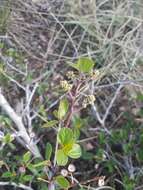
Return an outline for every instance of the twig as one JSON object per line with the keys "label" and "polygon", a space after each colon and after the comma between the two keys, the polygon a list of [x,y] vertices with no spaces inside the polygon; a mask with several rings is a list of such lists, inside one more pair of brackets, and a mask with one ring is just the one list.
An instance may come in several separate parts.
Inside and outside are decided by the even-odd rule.
{"label": "twig", "polygon": [[[18,115],[17,114],[9,104],[6,99],[1,92],[1,89],[0,92],[0,107],[2,107],[2,108],[8,115],[16,125],[16,126],[18,130],[18,132],[26,144],[26,147],[32,152],[35,157],[41,157],[41,156],[37,147],[35,143],[32,141],[31,140],[22,121],[22,118]],[[25,145],[24,143],[24,145],[22,144],[24,147]]]}
{"label": "twig", "polygon": [[36,83],[31,93],[29,93],[29,89],[28,87],[27,98],[27,104],[24,110],[24,113],[27,109],[28,108],[29,108],[34,95],[36,90],[38,86],[38,83]]}
{"label": "twig", "polygon": [[71,99],[70,108],[69,113],[65,122],[65,127],[69,127],[73,114],[75,105],[78,92],[81,85],[81,84],[79,81],[78,83],[72,95],[72,91],[69,92],[69,95]]}
{"label": "twig", "polygon": [[123,86],[121,83],[120,85],[117,89],[114,96],[109,105],[102,120],[103,124],[105,124],[105,120],[106,120],[113,105],[119,93]]}
{"label": "twig", "polygon": [[16,84],[18,86],[25,91],[25,87],[18,82],[10,76],[8,75],[4,72],[0,70],[0,75],[1,73],[12,82]]}
{"label": "twig", "polygon": [[34,190],[34,189],[23,184],[17,184],[13,182],[1,182],[0,180],[0,186],[12,186],[20,188],[27,190]]}
{"label": "twig", "polygon": [[[54,155],[54,168],[56,165],[57,158],[58,144],[58,135],[56,138],[55,154]],[[61,127],[61,123],[59,123],[58,132],[57,130],[57,136],[58,134],[59,130],[60,132]]]}
{"label": "twig", "polygon": [[104,126],[104,123],[100,115],[99,114],[99,113],[95,105],[93,104],[92,103],[92,108],[99,123],[103,126]]}

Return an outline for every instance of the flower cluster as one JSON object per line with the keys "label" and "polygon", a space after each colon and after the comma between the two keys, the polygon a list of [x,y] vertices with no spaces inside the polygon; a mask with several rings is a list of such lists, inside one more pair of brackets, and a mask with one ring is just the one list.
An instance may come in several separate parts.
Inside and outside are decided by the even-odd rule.
{"label": "flower cluster", "polygon": [[91,105],[94,104],[94,103],[96,99],[94,95],[88,95],[84,100],[82,105],[84,109],[85,108],[87,107],[87,105]]}
{"label": "flower cluster", "polygon": [[75,75],[73,71],[68,71],[66,75],[68,79],[69,79],[73,80],[75,77]]}
{"label": "flower cluster", "polygon": [[64,80],[63,80],[59,82],[61,83],[60,84],[61,88],[65,91],[70,91],[72,88],[72,84],[69,84],[68,81]]}

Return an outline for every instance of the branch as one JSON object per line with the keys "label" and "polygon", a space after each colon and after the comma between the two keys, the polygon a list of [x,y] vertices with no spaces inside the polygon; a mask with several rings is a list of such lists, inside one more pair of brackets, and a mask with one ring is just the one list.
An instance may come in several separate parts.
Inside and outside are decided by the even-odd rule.
{"label": "branch", "polygon": [[121,90],[123,86],[124,85],[120,84],[116,91],[114,96],[111,101],[108,107],[102,120],[104,124],[108,116],[110,111],[113,106],[114,103],[117,98],[117,97]]}
{"label": "branch", "polygon": [[23,184],[17,184],[13,182],[0,182],[0,186],[12,186],[21,188],[27,190],[34,190],[34,189]]}
{"label": "branch", "polygon": [[0,90],[0,107],[2,107],[2,108],[12,120],[16,125],[18,132],[26,144],[26,147],[32,152],[35,157],[41,157],[41,156],[37,147],[35,143],[32,141],[31,140],[22,121],[22,118],[18,115],[16,113],[13,109],[9,104],[1,92]]}

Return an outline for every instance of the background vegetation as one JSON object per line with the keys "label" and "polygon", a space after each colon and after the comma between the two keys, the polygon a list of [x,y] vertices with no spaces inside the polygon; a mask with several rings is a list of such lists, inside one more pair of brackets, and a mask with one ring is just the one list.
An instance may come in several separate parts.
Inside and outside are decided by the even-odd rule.
{"label": "background vegetation", "polygon": [[143,0],[24,0],[0,0],[0,185],[2,190],[17,189],[37,190],[76,189],[80,190],[89,189],[139,190],[143,189],[143,70]]}

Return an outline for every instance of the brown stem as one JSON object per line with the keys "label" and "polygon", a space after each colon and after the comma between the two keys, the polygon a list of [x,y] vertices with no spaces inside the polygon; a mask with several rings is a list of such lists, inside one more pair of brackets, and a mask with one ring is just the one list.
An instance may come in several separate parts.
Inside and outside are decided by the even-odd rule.
{"label": "brown stem", "polygon": [[69,127],[71,119],[72,119],[73,111],[74,113],[74,108],[76,100],[76,97],[79,89],[81,85],[81,83],[79,80],[78,83],[76,87],[74,92],[72,93],[73,92],[69,92],[70,97],[71,101],[70,105],[71,105],[69,112],[69,113],[65,122],[65,127]]}

